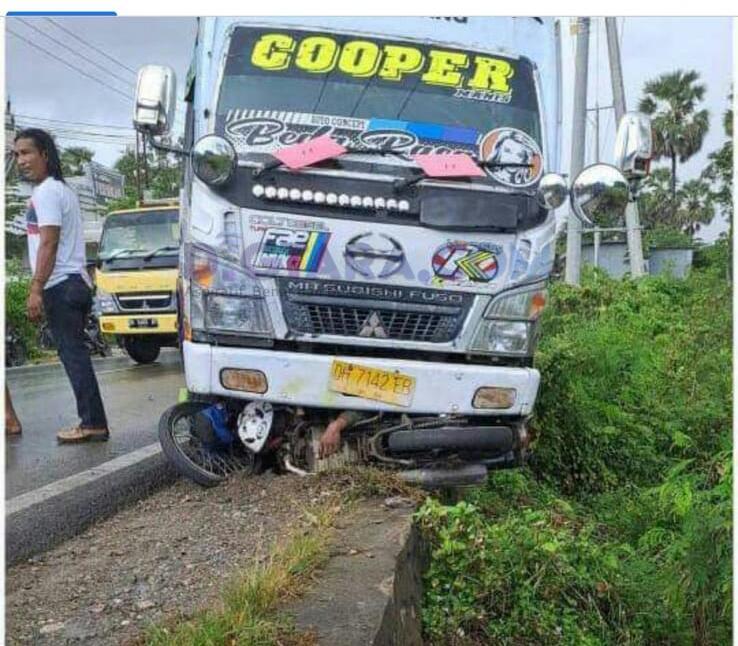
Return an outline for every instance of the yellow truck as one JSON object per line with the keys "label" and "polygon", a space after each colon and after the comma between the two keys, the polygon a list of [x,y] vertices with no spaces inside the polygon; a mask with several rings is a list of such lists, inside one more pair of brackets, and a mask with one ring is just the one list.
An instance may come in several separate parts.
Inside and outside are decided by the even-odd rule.
{"label": "yellow truck", "polygon": [[135,362],[143,364],[154,362],[159,355],[161,347],[178,345],[177,285],[180,235],[179,230],[179,208],[176,202],[141,204],[138,208],[111,212],[105,219],[97,258],[95,310],[99,318],[101,331],[116,336],[119,343]]}

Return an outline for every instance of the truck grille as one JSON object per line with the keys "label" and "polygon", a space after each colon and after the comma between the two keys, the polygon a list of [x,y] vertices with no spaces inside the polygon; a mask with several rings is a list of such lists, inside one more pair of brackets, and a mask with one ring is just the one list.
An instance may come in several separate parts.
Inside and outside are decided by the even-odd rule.
{"label": "truck grille", "polygon": [[164,292],[166,293],[142,294],[133,294],[117,295],[116,299],[121,310],[126,311],[164,311],[172,309],[172,292]]}
{"label": "truck grille", "polygon": [[[434,305],[408,300],[388,300],[372,298],[348,298],[300,293],[285,288],[290,281],[281,280],[280,291],[284,317],[291,332],[303,335],[328,335],[384,339],[405,341],[439,343],[450,342],[458,335],[470,303],[468,295],[460,295],[455,304]],[[408,290],[404,288],[394,288],[390,291],[404,290],[416,294],[434,290]],[[299,281],[303,285],[308,281]]]}
{"label": "truck grille", "polygon": [[[305,305],[301,314],[303,319],[306,315],[309,320],[305,320],[306,325],[299,325],[300,331],[315,334],[324,334],[344,336],[362,336],[412,341],[443,342],[452,340],[456,324],[456,317],[435,314],[408,312],[396,312],[354,307],[319,305]],[[378,318],[370,320],[374,313]]]}

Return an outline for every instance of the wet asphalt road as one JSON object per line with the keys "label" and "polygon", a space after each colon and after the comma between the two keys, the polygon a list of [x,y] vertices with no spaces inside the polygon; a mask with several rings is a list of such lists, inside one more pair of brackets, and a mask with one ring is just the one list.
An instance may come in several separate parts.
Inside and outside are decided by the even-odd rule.
{"label": "wet asphalt road", "polygon": [[43,368],[17,373],[6,371],[6,378],[16,410],[23,426],[23,436],[6,439],[6,499],[10,498],[90,468],[157,441],[157,426],[161,412],[177,401],[178,390],[184,386],[184,378],[178,352],[163,350],[158,362],[141,367],[130,360],[111,359],[96,361],[95,366],[111,430],[109,442],[78,445],[58,445],[55,436],[57,429],[72,426],[78,422],[73,394],[64,370]]}

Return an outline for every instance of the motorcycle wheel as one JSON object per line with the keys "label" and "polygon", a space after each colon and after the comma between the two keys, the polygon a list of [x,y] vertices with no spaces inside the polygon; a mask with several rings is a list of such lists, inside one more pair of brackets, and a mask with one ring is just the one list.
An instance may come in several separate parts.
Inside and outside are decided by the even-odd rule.
{"label": "motorcycle wheel", "polygon": [[41,348],[45,350],[55,350],[56,346],[50,329],[47,324],[43,324],[39,331],[38,343]]}
{"label": "motorcycle wheel", "polygon": [[203,443],[193,432],[192,416],[213,405],[207,402],[193,402],[189,401],[176,404],[165,411],[160,419],[158,433],[163,452],[180,474],[205,487],[215,486],[234,473],[241,472],[249,475],[257,470],[259,463],[259,458],[244,448],[238,446],[222,450],[213,450],[207,447]]}
{"label": "motorcycle wheel", "polygon": [[6,367],[16,367],[24,365],[26,362],[26,352],[23,343],[14,339],[11,343],[6,343],[6,353],[5,358]]}

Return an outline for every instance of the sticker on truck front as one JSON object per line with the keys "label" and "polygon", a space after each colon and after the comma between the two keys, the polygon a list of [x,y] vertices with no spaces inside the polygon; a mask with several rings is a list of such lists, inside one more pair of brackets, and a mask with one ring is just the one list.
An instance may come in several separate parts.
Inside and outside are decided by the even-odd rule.
{"label": "sticker on truck front", "polygon": [[501,250],[498,245],[490,245],[483,243],[474,243],[456,240],[448,242],[440,247],[434,252],[431,262],[433,271],[436,278],[434,282],[456,281],[488,282],[494,279],[498,274],[500,267],[499,257]]}
{"label": "sticker on truck front", "polygon": [[227,136],[238,151],[253,150],[264,152],[273,152],[283,147],[302,143],[328,135],[337,143],[345,146],[388,149],[404,154],[418,154],[464,152],[475,155],[482,133],[474,129],[445,126],[438,124],[395,119],[348,119],[340,116],[294,112],[243,109],[231,109],[225,116],[224,130]]}
{"label": "sticker on truck front", "polygon": [[542,155],[536,142],[524,132],[513,128],[498,128],[486,134],[481,141],[479,147],[479,157],[490,165],[498,164],[498,166],[488,166],[487,171],[492,178],[506,186],[518,188],[530,186],[539,180],[543,170]]}
{"label": "sticker on truck front", "polygon": [[259,250],[254,261],[254,267],[261,268],[287,270],[307,272],[317,272],[326,250],[330,236],[330,232],[320,231],[309,231],[280,228],[268,228],[264,232]]}

